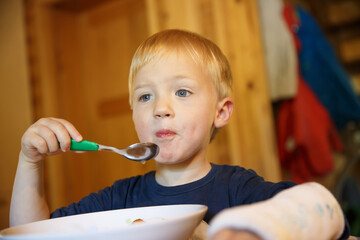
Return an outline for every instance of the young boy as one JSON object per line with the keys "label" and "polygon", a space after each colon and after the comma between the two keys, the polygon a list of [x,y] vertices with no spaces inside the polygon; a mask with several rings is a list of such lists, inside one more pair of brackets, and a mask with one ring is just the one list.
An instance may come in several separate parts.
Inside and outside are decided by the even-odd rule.
{"label": "young boy", "polygon": [[66,152],[70,146],[70,137],[80,142],[83,138],[73,125],[66,120],[53,118],[40,119],[24,133],[12,198],[10,221],[12,226],[28,222],[55,217],[106,210],[155,205],[197,203],[208,205],[208,211],[204,219],[207,223],[211,221],[208,233],[210,239],[329,239],[346,238],[348,233],[342,212],[334,197],[322,186],[314,183],[295,186],[292,182],[267,183],[253,171],[236,166],[218,165],[209,163],[206,158],[207,148],[216,131],[228,123],[233,110],[233,102],[230,96],[232,78],[228,61],[218,47],[210,41],[190,32],[178,30],[168,30],[153,35],[140,45],[132,60],[129,79],[130,102],[133,112],[133,119],[140,142],[154,142],[160,147],[159,155],[155,158],[156,170],[147,174],[117,181],[111,186],[60,209],[50,214],[44,195],[44,189],[42,180],[43,168],[42,164],[45,156]]}

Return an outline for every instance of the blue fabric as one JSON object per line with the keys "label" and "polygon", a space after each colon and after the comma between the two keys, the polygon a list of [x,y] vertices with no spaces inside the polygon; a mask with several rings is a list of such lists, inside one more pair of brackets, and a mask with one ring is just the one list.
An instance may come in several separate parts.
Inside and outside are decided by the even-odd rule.
{"label": "blue fabric", "polygon": [[300,25],[297,30],[296,34],[300,40],[301,44],[301,49],[299,55],[299,59],[301,74],[306,81],[317,96],[319,100],[329,112],[338,129],[342,128],[350,121],[360,122],[360,100],[352,88],[349,77],[339,62],[332,48],[325,38],[315,20],[304,10],[300,7],[296,5],[296,11],[300,20]]}
{"label": "blue fabric", "polygon": [[207,222],[220,211],[229,207],[261,201],[270,198],[282,190],[289,188],[296,184],[292,182],[287,182],[273,183],[264,181],[262,177],[258,176],[254,171],[245,169],[237,166],[219,165],[212,164],[212,169],[205,177],[197,181],[183,185],[171,187],[165,187],[158,184],[155,179],[155,172],[150,172],[142,176],[138,176],[116,181],[113,185],[98,192],[97,194],[93,193],[82,199],[77,203],[73,203],[68,206],[56,210],[51,216],[52,218],[77,214],[108,210],[159,205],[180,204],[203,204],[208,206],[208,211],[203,219]]}

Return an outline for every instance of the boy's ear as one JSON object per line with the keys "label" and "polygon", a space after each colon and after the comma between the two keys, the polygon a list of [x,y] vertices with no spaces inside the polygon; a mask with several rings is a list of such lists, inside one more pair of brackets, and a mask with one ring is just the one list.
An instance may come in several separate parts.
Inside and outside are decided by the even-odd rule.
{"label": "boy's ear", "polygon": [[229,121],[233,111],[233,100],[229,97],[227,97],[218,102],[217,112],[215,118],[214,125],[216,128],[220,128],[226,125]]}

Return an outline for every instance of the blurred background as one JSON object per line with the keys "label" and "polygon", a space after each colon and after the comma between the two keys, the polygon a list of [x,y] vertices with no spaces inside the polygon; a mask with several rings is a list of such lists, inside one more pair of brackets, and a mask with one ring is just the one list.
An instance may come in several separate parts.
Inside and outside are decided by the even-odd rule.
{"label": "blurred background", "polygon": [[[42,117],[53,116],[69,120],[79,129],[85,139],[121,148],[138,141],[133,127],[128,100],[127,78],[132,55],[139,44],[150,35],[161,30],[172,28],[184,29],[199,33],[215,42],[229,59],[234,78],[233,95],[235,102],[234,113],[230,124],[221,130],[211,145],[208,157],[211,162],[222,164],[234,164],[253,169],[268,181],[292,180],[297,182],[318,181],[335,194],[349,219],[353,235],[360,235],[360,126],[360,0],[316,0],[312,1],[248,0],[0,0],[0,133],[0,229],[7,227],[12,186],[16,169],[22,134],[33,122]],[[47,197],[52,210],[78,200],[82,197],[112,184],[115,180],[147,172],[154,169],[154,162],[149,162],[144,165],[129,161],[115,154],[94,152],[82,154],[68,153],[46,159],[45,174]]]}

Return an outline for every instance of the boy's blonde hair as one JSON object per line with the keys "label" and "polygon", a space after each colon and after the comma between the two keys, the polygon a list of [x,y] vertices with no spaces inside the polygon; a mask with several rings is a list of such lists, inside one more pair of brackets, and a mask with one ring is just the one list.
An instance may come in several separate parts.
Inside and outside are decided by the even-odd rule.
{"label": "boy's blonde hair", "polygon": [[209,40],[194,33],[182,30],[174,30],[176,29],[162,31],[153,35],[146,40],[139,46],[134,55],[130,66],[129,83],[129,96],[130,106],[132,107],[133,102],[134,80],[136,75],[141,68],[152,61],[160,58],[172,52],[187,52],[197,64],[201,65],[204,69],[211,77],[217,91],[218,99],[221,99],[230,95],[232,84],[232,76],[230,66],[226,58],[217,45]]}

